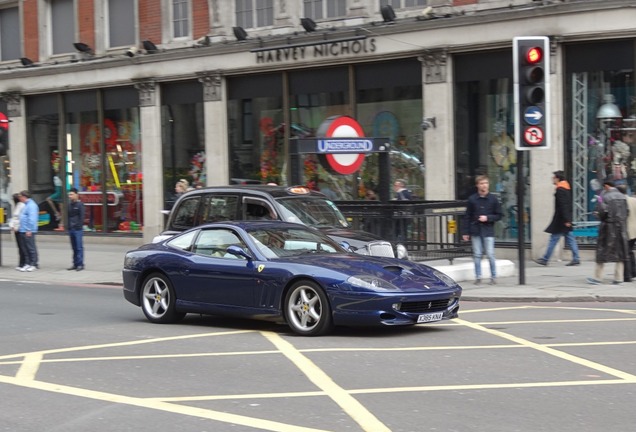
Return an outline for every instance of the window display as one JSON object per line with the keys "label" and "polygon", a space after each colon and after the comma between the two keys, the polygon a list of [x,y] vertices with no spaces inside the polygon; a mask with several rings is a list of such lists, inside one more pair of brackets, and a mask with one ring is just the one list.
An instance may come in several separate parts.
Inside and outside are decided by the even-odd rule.
{"label": "window display", "polygon": [[[510,52],[494,52],[480,55],[469,54],[457,56],[456,67],[455,129],[457,166],[456,195],[458,199],[466,199],[474,190],[474,179],[476,175],[485,174],[490,178],[491,192],[499,196],[503,212],[502,223],[497,224],[496,241],[512,242],[518,239],[519,208],[516,188],[518,166],[514,141],[514,126],[512,82],[512,57]],[[530,238],[530,196],[525,194],[523,214],[525,227],[524,237],[527,242]],[[529,158],[524,158],[523,174],[528,188]]]}
{"label": "window display", "polygon": [[566,153],[566,166],[572,173],[574,233],[580,243],[596,243],[599,222],[594,213],[604,179],[611,178],[618,184],[626,185],[631,194],[635,191],[636,151],[633,135],[636,131],[636,111],[633,79],[634,69],[634,42],[629,40],[610,43],[592,43],[574,44],[566,47],[566,125],[568,149]]}

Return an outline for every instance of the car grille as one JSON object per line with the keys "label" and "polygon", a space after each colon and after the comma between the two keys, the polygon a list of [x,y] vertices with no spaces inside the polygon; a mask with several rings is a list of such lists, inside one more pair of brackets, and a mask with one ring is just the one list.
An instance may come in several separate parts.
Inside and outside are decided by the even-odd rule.
{"label": "car grille", "polygon": [[449,303],[449,299],[447,297],[446,299],[434,300],[430,301],[408,302],[402,302],[397,310],[402,312],[419,313],[444,310],[448,307]]}
{"label": "car grille", "polygon": [[389,242],[379,241],[375,241],[377,242],[372,242],[367,245],[367,247],[371,256],[395,257],[392,246]]}

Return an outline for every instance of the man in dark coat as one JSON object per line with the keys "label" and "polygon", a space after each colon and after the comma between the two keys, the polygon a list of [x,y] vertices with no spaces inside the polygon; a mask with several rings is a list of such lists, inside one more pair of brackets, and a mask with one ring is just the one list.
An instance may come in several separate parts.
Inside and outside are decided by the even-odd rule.
{"label": "man in dark coat", "polygon": [[464,241],[471,240],[473,249],[473,256],[475,268],[476,285],[480,285],[482,276],[481,267],[481,261],[484,254],[488,257],[490,265],[491,275],[491,284],[496,284],[496,266],[494,242],[495,235],[494,230],[494,223],[502,219],[502,212],[501,205],[497,197],[489,192],[489,180],[487,176],[483,175],[478,175],[475,180],[477,191],[469,197],[466,211],[462,225],[462,232]]}
{"label": "man in dark coat", "polygon": [[553,218],[550,224],[544,231],[550,233],[550,237],[547,249],[544,255],[535,262],[541,265],[547,265],[552,254],[561,237],[565,236],[565,242],[572,252],[572,260],[565,266],[576,266],[580,264],[579,249],[573,234],[572,215],[572,198],[571,187],[569,183],[565,178],[564,172],[560,170],[554,172],[552,179],[553,183],[556,187],[555,195],[555,208]]}
{"label": "man in dark coat", "polygon": [[596,269],[594,278],[587,278],[588,283],[596,285],[602,283],[602,277],[604,264],[608,262],[616,262],[615,270],[612,284],[616,285],[622,282],[624,275],[624,262],[628,256],[627,248],[628,242],[626,224],[628,210],[626,196],[616,189],[612,180],[605,180],[603,186],[604,190],[600,196],[597,205],[597,212],[600,222],[596,253]]}

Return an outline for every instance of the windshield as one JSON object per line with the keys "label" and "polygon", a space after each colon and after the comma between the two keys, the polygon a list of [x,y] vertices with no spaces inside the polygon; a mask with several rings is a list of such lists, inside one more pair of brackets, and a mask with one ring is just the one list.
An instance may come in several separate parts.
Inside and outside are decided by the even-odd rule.
{"label": "windshield", "polygon": [[329,227],[348,228],[349,226],[344,216],[333,202],[322,198],[312,197],[287,197],[283,198],[278,198],[276,201],[285,208],[281,217],[284,221],[296,223],[301,222],[306,225],[318,228],[325,227]]}
{"label": "windshield", "polygon": [[267,258],[276,258],[303,255],[304,254],[321,254],[345,253],[347,252],[329,238],[320,234],[319,232],[313,232],[307,229],[292,229],[269,228],[267,229],[256,229],[248,231],[248,233],[259,249]]}

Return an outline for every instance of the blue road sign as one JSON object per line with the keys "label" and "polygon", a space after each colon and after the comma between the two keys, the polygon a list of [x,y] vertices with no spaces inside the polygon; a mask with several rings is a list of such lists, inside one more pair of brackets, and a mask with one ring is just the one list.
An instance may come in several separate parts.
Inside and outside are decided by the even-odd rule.
{"label": "blue road sign", "polygon": [[540,124],[544,116],[542,109],[536,106],[531,106],[525,109],[524,115],[524,119],[527,124],[532,125],[536,125]]}

